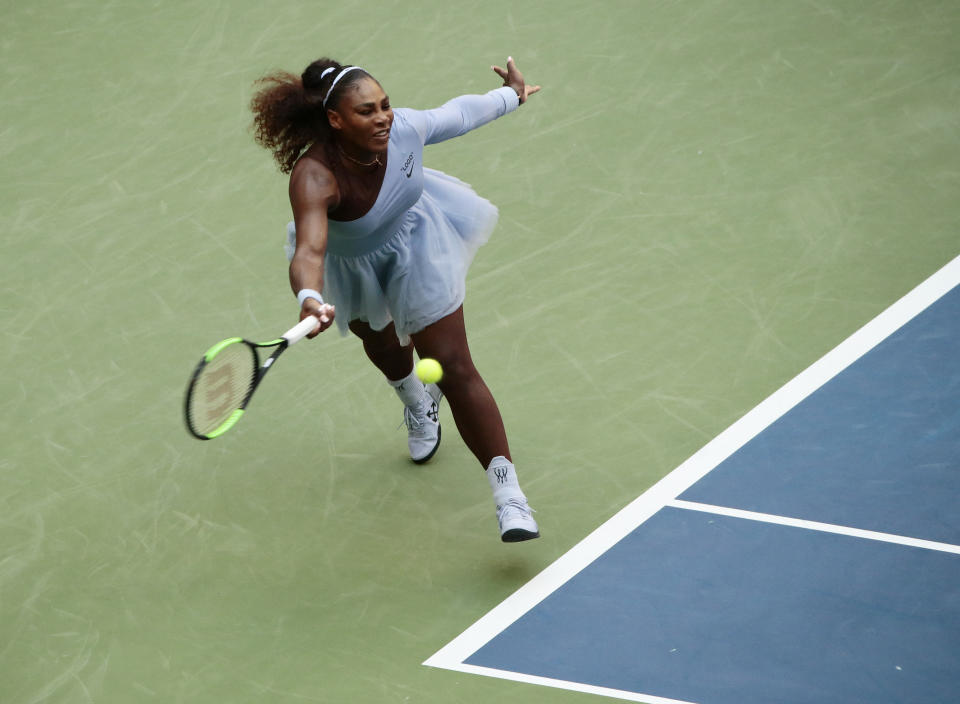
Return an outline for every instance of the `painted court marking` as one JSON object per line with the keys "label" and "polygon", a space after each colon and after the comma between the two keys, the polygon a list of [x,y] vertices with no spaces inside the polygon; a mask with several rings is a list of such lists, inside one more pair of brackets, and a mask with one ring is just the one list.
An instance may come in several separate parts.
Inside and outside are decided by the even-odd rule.
{"label": "painted court marking", "polygon": [[674,700],[470,665],[465,660],[664,507],[703,511],[725,515],[959,554],[960,546],[840,526],[684,501],[677,497],[786,413],[960,283],[960,260],[958,256],[761,403],[549,566],[422,664],[429,666],[655,704],[689,704]]}
{"label": "painted court marking", "polygon": [[907,546],[952,553],[960,555],[960,546],[932,541],[825,523],[707,504],[676,499],[666,504],[671,507],[775,524],[891,543]]}
{"label": "painted court marking", "polygon": [[626,691],[537,676],[460,663],[458,667],[453,668],[442,665],[434,665],[428,660],[425,664],[472,674],[482,675],[515,681],[569,690],[639,702],[646,704],[697,704],[687,701],[642,694]]}

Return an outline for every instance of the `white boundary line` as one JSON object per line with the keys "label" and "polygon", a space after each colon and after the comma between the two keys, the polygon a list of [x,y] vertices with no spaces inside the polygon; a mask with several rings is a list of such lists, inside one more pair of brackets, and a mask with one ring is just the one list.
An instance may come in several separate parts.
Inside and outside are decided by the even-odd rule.
{"label": "white boundary line", "polygon": [[[577,544],[529,582],[481,618],[446,646],[425,661],[424,665],[582,691],[585,685],[502,671],[466,665],[464,661],[488,642],[666,505],[788,411],[960,283],[960,255],[946,265],[750,411],[695,454]],[[639,701],[661,702],[670,701],[647,697]]]}
{"label": "white boundary line", "polygon": [[576,691],[649,704],[696,704],[686,701],[666,698],[626,691],[536,676],[476,666],[462,664],[456,670],[468,673],[488,676],[515,681]]}
{"label": "white boundary line", "polygon": [[849,527],[750,511],[677,499],[669,502],[667,506],[713,514],[829,533],[926,549],[956,554],[960,555],[960,545],[956,545]]}

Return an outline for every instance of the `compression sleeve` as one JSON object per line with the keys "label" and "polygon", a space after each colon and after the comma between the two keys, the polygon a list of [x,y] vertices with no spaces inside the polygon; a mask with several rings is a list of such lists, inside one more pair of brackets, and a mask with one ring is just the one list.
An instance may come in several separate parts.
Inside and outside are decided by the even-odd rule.
{"label": "compression sleeve", "polygon": [[519,98],[512,88],[504,86],[482,95],[464,95],[453,99],[438,108],[424,111],[408,111],[407,118],[419,133],[424,144],[433,144],[462,135],[516,109],[519,105]]}

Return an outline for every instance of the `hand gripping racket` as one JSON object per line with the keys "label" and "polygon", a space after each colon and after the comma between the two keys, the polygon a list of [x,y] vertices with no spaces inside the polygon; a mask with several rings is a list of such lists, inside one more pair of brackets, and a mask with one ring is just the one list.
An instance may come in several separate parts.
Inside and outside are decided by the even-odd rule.
{"label": "hand gripping racket", "polygon": [[[283,352],[311,332],[318,323],[317,317],[309,316],[278,338],[267,342],[252,342],[239,337],[225,339],[209,349],[194,371],[187,389],[185,401],[185,419],[188,430],[196,438],[206,440],[220,436],[234,426],[242,416],[256,389],[270,368]],[[258,348],[277,348],[261,365]]]}

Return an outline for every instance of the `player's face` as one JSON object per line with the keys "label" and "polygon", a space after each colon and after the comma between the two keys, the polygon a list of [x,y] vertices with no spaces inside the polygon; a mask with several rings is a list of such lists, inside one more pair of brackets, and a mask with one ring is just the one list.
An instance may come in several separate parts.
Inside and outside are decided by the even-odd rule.
{"label": "player's face", "polygon": [[359,150],[370,152],[382,152],[386,150],[393,119],[393,113],[388,97],[378,82],[371,78],[364,78],[349,90],[345,91],[338,104],[336,110],[329,110],[328,115],[331,126],[338,131],[340,138],[349,142]]}

